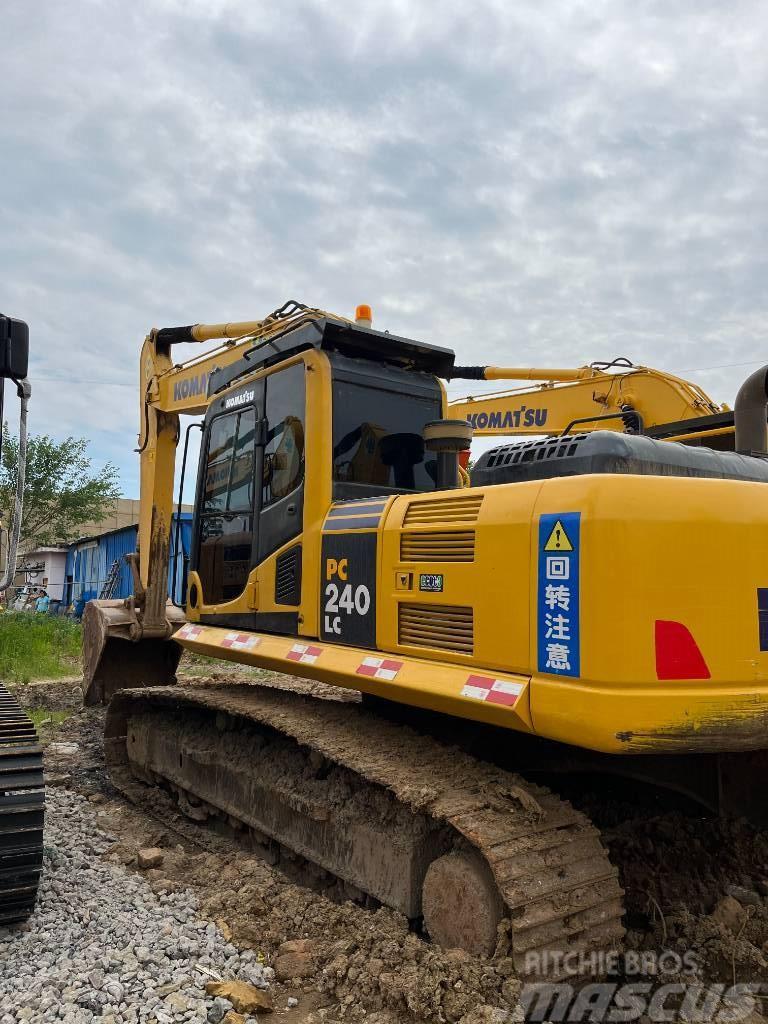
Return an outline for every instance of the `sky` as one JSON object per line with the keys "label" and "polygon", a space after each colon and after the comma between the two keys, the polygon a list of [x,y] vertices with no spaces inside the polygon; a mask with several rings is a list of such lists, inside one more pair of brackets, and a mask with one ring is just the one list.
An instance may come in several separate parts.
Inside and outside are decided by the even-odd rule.
{"label": "sky", "polygon": [[114,462],[126,497],[138,496],[138,354],[150,327],[259,318],[291,298],[350,316],[359,302],[373,306],[375,327],[456,349],[458,363],[572,366],[619,356],[688,376],[718,401],[732,402],[741,379],[768,359],[768,8],[762,1],[642,0],[475,0],[468,2],[192,0],[2,0],[3,51],[0,91],[0,311],[29,321],[31,334],[32,432],[90,438],[94,463]]}

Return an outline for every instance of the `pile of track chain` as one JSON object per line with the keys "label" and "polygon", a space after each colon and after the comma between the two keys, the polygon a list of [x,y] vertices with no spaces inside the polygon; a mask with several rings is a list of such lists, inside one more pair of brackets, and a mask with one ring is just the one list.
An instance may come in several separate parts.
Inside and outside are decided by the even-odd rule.
{"label": "pile of track chain", "polygon": [[34,725],[8,690],[0,685],[0,927],[25,920],[33,910],[42,866],[43,852],[44,795],[42,751]]}
{"label": "pile of track chain", "polygon": [[130,772],[125,745],[125,723],[129,715],[153,707],[181,710],[185,707],[232,715],[272,728],[356,774],[363,783],[388,788],[400,802],[454,829],[458,845],[467,842],[480,852],[491,869],[507,909],[514,961],[520,976],[541,972],[542,953],[560,954],[548,960],[548,978],[559,975],[557,965],[566,954],[619,949],[622,938],[623,890],[595,826],[581,813],[543,787],[383,719],[359,705],[306,696],[284,688],[242,685],[225,687],[167,687],[119,692],[112,700],[106,721],[107,758],[113,783],[132,799],[140,799],[141,787]]}

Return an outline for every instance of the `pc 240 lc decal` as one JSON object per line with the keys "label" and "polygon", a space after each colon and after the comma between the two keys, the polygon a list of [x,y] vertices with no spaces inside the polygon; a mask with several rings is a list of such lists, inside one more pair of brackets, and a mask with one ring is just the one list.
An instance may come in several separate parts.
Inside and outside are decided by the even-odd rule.
{"label": "pc 240 lc decal", "polygon": [[375,648],[376,642],[375,574],[376,568],[376,532],[327,535],[323,537],[321,587],[321,636],[325,641]]}

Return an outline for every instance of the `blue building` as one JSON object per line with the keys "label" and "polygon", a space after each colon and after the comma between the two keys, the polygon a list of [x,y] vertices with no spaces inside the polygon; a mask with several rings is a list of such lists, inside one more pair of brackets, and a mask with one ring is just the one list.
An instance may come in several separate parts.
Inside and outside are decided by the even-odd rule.
{"label": "blue building", "polygon": [[[69,546],[66,559],[63,608],[73,608],[75,615],[80,616],[86,602],[102,596],[113,572],[117,574],[108,597],[115,599],[127,598],[134,592],[131,570],[124,557],[128,553],[136,551],[138,530],[135,524],[94,536],[76,541]],[[169,597],[180,603],[184,593],[192,529],[192,512],[182,512],[179,519],[174,512],[172,524],[169,569]]]}

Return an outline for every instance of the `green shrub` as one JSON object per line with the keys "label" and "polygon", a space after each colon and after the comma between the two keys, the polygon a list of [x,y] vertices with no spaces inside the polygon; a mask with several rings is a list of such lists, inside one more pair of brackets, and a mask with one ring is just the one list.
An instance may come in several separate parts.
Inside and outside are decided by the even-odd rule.
{"label": "green shrub", "polygon": [[6,612],[0,615],[0,681],[7,683],[25,683],[31,680],[57,677],[75,674],[79,671],[82,633],[80,624],[66,618],[44,614]]}

